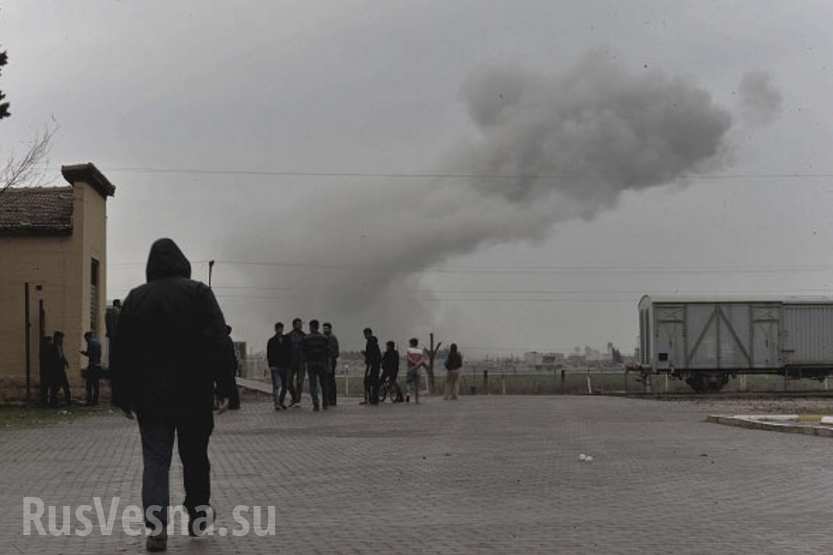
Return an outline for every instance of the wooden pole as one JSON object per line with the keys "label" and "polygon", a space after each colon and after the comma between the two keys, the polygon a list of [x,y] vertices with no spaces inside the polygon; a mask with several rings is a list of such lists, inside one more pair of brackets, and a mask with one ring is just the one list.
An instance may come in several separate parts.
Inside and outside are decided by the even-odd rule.
{"label": "wooden pole", "polygon": [[31,401],[31,332],[30,309],[30,285],[27,281],[24,288],[25,298],[25,343],[26,383],[26,402],[28,405]]}

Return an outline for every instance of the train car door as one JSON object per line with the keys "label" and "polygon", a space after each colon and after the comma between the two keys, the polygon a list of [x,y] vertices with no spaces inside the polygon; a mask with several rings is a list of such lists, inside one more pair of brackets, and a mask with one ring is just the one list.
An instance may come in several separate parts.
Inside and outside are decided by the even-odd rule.
{"label": "train car door", "polygon": [[656,358],[654,362],[656,369],[680,368],[684,366],[685,354],[685,307],[681,305],[660,305],[655,307],[656,335],[656,344],[654,348]]}
{"label": "train car door", "polygon": [[775,305],[759,305],[751,307],[752,315],[752,368],[778,368],[782,366],[780,342],[780,333],[781,311],[780,307]]}

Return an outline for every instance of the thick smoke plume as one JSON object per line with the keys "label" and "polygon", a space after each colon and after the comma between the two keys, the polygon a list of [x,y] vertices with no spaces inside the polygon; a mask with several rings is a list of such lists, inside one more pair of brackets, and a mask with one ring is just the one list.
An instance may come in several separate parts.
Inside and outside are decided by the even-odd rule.
{"label": "thick smoke plume", "polygon": [[755,126],[771,124],[781,112],[782,102],[782,95],[775,87],[768,72],[761,71],[754,71],[743,74],[739,86],[740,113],[745,124]]}
{"label": "thick smoke plume", "polygon": [[572,218],[589,218],[614,206],[622,192],[663,185],[714,167],[720,158],[732,120],[729,111],[715,104],[709,93],[691,81],[651,70],[626,71],[600,53],[586,56],[565,73],[552,77],[512,67],[484,67],[466,78],[461,95],[477,134],[440,163],[441,171],[456,177],[335,186],[297,211],[301,235],[281,241],[280,246],[265,250],[278,259],[322,264],[307,268],[303,276],[289,268],[279,271],[274,280],[294,291],[283,306],[298,313],[333,319],[355,330],[370,322],[384,328],[384,337],[404,338],[431,325],[431,313],[419,299],[419,272],[486,244],[543,239],[558,222]]}

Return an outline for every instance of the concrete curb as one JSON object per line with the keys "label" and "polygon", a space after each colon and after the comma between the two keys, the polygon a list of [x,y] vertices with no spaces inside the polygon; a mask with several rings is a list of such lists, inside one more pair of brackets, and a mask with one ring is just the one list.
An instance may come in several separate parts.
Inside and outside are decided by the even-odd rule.
{"label": "concrete curb", "polygon": [[272,393],[272,388],[271,384],[259,381],[236,377],[236,381],[238,386],[243,387],[247,389],[264,393],[271,395]]}
{"label": "concrete curb", "polygon": [[708,415],[705,420],[708,422],[750,429],[795,433],[828,437],[833,437],[833,427],[810,425],[801,423],[798,415]]}

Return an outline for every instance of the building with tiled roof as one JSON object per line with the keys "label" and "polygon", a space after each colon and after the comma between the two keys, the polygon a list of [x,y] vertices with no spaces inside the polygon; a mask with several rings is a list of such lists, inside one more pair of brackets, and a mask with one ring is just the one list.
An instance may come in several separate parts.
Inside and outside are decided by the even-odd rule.
{"label": "building with tiled roof", "polygon": [[73,398],[82,398],[80,370],[88,361],[78,352],[84,348],[83,333],[91,330],[103,338],[106,285],[106,200],[115,193],[115,188],[92,163],[62,166],[62,175],[70,186],[54,187],[14,187],[0,191],[0,400],[25,397],[27,380],[34,400],[39,397],[41,379],[40,356],[41,337],[60,331],[64,333],[64,351],[70,366],[67,373],[73,386]]}

